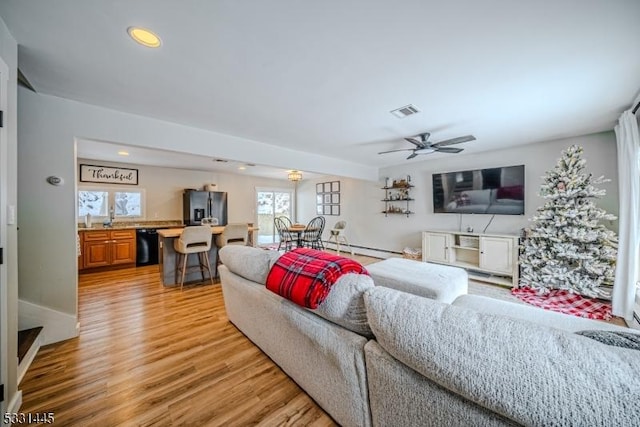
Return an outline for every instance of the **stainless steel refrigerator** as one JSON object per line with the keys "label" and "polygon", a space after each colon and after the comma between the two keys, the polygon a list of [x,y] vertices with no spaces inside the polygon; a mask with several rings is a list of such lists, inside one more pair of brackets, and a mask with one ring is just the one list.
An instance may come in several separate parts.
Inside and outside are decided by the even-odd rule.
{"label": "stainless steel refrigerator", "polygon": [[184,190],[183,197],[183,221],[185,225],[200,225],[203,218],[216,218],[219,225],[227,225],[227,192],[215,192],[191,190]]}

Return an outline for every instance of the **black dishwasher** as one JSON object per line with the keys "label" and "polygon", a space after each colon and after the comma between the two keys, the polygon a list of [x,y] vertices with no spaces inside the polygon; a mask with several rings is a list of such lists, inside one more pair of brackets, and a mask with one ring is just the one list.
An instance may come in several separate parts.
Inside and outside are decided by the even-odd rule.
{"label": "black dishwasher", "polygon": [[158,263],[158,235],[156,229],[141,228],[143,229],[137,229],[136,234],[136,266],[154,265]]}

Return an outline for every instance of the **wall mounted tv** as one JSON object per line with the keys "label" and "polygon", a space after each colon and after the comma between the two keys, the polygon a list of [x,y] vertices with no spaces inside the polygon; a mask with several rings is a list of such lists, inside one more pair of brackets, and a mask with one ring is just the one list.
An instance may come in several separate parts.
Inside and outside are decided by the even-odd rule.
{"label": "wall mounted tv", "polygon": [[481,169],[432,174],[434,213],[496,214],[503,215],[524,215],[525,180],[524,165]]}

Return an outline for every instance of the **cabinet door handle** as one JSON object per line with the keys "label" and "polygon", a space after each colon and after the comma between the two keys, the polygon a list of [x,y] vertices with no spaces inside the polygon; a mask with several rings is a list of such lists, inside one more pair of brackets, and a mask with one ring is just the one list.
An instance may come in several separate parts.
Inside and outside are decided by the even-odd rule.
{"label": "cabinet door handle", "polygon": [[106,243],[104,244],[112,242],[108,240],[103,242]]}

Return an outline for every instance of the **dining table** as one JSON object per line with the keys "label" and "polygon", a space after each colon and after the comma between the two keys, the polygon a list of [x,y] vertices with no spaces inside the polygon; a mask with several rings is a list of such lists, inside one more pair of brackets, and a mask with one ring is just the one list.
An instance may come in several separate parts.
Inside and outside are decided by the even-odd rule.
{"label": "dining table", "polygon": [[316,231],[319,229],[316,227],[309,227],[304,224],[295,224],[295,223],[286,228],[289,232],[296,235],[296,244],[298,248],[303,247],[302,241],[303,237],[303,233],[306,231]]}
{"label": "dining table", "polygon": [[298,248],[303,246],[302,245],[302,237],[303,233],[306,229],[306,225],[304,224],[293,224],[288,227],[288,231],[291,233],[296,235],[296,244]]}

